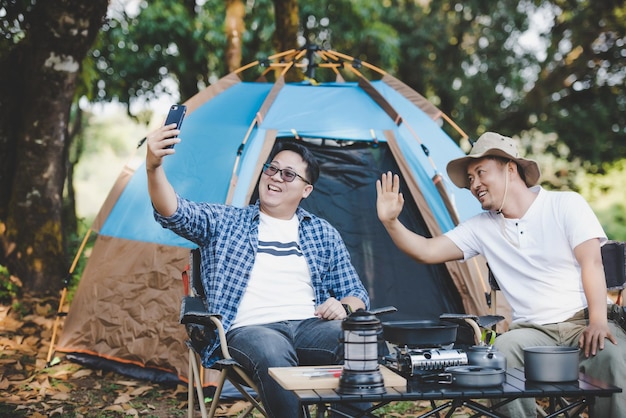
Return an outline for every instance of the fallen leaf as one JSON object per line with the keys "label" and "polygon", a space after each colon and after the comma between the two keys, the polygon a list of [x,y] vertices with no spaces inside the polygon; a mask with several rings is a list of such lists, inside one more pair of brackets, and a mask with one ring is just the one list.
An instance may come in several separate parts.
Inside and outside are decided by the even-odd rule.
{"label": "fallen leaf", "polygon": [[120,412],[124,412],[124,409],[119,405],[111,405],[106,407],[102,410],[109,411]]}
{"label": "fallen leaf", "polygon": [[35,309],[35,313],[41,317],[45,317],[52,309],[50,304],[41,305],[37,304],[36,303],[34,307]]}
{"label": "fallen leaf", "polygon": [[128,416],[133,416],[138,417],[139,415],[139,413],[134,408],[130,408],[125,411],[125,415]]}
{"label": "fallen leaf", "polygon": [[150,391],[154,387],[150,386],[141,386],[131,391],[130,394],[132,396],[140,396],[145,393]]}
{"label": "fallen leaf", "polygon": [[74,388],[69,385],[65,384],[57,384],[55,387],[59,392],[64,393],[70,393],[73,389]]}
{"label": "fallen leaf", "polygon": [[1,320],[0,323],[0,330],[5,331],[11,332],[15,332],[19,330],[22,326],[24,322],[16,320],[15,319],[11,317],[7,317]]}
{"label": "fallen leaf", "polygon": [[75,378],[79,379],[80,378],[89,376],[92,374],[92,370],[88,369],[81,369],[73,373],[72,377]]}
{"label": "fallen leaf", "polygon": [[115,399],[114,404],[121,404],[129,402],[132,398],[127,394],[124,394],[120,395]]}
{"label": "fallen leaf", "polygon": [[70,395],[67,393],[57,393],[51,397],[51,399],[61,401],[66,401],[71,399]]}
{"label": "fallen leaf", "polygon": [[137,386],[139,382],[135,381],[121,380],[118,380],[114,383],[124,386]]}

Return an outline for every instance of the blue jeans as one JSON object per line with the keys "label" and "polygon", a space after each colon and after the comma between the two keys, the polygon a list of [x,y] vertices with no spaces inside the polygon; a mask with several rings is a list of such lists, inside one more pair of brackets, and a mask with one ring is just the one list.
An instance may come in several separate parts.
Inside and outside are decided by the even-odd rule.
{"label": "blue jeans", "polygon": [[227,332],[227,339],[231,355],[249,374],[258,386],[262,403],[270,416],[278,418],[292,418],[298,416],[298,402],[296,396],[281,387],[268,373],[268,368],[340,364],[343,360],[343,345],[338,342],[342,334],[341,321],[312,318],[304,320],[288,321],[236,328]]}

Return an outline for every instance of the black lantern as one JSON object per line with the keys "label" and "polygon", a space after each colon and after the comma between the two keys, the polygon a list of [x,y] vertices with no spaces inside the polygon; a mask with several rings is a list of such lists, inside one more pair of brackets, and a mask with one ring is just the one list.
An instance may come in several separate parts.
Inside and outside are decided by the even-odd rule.
{"label": "black lantern", "polygon": [[372,314],[363,310],[357,310],[342,321],[344,352],[344,361],[343,370],[339,380],[339,385],[336,391],[341,394],[355,395],[368,394],[382,394],[386,392],[382,374],[379,368],[378,355],[379,338],[382,332],[382,326],[380,320]]}

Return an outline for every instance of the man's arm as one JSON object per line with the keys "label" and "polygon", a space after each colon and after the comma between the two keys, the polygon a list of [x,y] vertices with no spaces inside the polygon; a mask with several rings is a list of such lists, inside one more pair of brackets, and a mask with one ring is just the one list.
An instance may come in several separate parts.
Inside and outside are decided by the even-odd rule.
{"label": "man's arm", "polygon": [[596,355],[597,351],[604,349],[604,342],[605,338],[610,340],[614,344],[618,343],[608,327],[607,312],[607,291],[602,260],[600,247],[600,243],[598,239],[590,239],[580,244],[574,248],[574,254],[581,268],[582,282],[585,295],[587,299],[589,316],[589,324],[582,334],[579,341],[579,346],[584,350],[586,358],[590,355]]}
{"label": "man's arm", "polygon": [[[323,303],[316,308],[315,315],[322,319],[331,320],[340,320],[346,318],[349,313],[361,309],[365,309],[365,303],[360,298],[353,296],[348,296],[338,300],[334,297],[330,297]],[[344,307],[345,304],[348,308]]]}
{"label": "man's arm", "polygon": [[147,144],[146,165],[148,185],[148,189],[152,203],[156,211],[164,216],[171,216],[177,210],[177,200],[175,192],[168,180],[162,165],[164,157],[175,153],[174,148],[166,148],[181,141],[177,136],[180,131],[174,128],[176,124],[171,125],[160,127],[147,135]]}
{"label": "man's arm", "polygon": [[406,228],[398,219],[404,204],[403,194],[399,192],[399,176],[389,172],[383,174],[380,180],[376,181],[377,195],[377,211],[379,219],[382,223],[396,245],[399,249],[417,261],[426,264],[433,264],[462,259],[464,254],[448,237],[442,236],[427,238],[413,232]]}

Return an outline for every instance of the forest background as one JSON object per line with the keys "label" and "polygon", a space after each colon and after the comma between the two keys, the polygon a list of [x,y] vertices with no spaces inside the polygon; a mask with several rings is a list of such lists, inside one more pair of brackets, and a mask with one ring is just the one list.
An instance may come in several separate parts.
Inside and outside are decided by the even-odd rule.
{"label": "forest background", "polygon": [[[519,138],[527,154],[539,160],[543,172],[542,183],[546,188],[578,190],[589,200],[611,239],[626,240],[626,86],[626,8],[624,1],[542,0],[509,1],[349,0],[231,0],[75,1],[1,0],[0,5],[2,43],[0,47],[0,278],[4,288],[41,294],[55,294],[62,288],[79,241],[122,164],[110,163],[106,156],[127,159],[139,139],[162,119],[170,103],[184,101],[215,80],[246,63],[285,50],[310,44],[347,53],[385,70],[416,89],[449,116],[474,139],[488,129]],[[110,112],[111,107],[123,108],[126,116]],[[9,278],[19,278],[19,287]]]}
{"label": "forest background", "polygon": [[[46,411],[45,416],[57,415],[52,398],[71,416],[92,416],[87,407],[129,411],[138,392],[153,394],[139,415],[172,416],[180,413],[183,394],[130,383],[115,377],[107,381],[99,371],[86,381],[87,371],[68,371],[68,365],[42,371],[61,289],[68,284],[72,290],[80,277],[84,258],[74,267],[72,263],[84,234],[122,167],[130,158],[143,158],[146,149],[137,147],[138,141],[161,122],[171,103],[182,102],[235,68],[277,52],[311,45],[336,50],[370,63],[394,75],[418,91],[450,117],[474,139],[486,131],[495,131],[518,138],[527,156],[538,160],[543,171],[542,185],[548,189],[575,190],[586,196],[611,239],[626,241],[626,4],[625,0],[466,0],[462,1],[400,0],[0,0],[0,332],[0,388],[12,405],[30,405],[30,411]],[[73,388],[58,382],[71,376],[84,376]],[[67,392],[81,395],[70,409]],[[156,398],[163,403],[161,414],[154,413]],[[468,142],[459,143],[467,151]]]}

